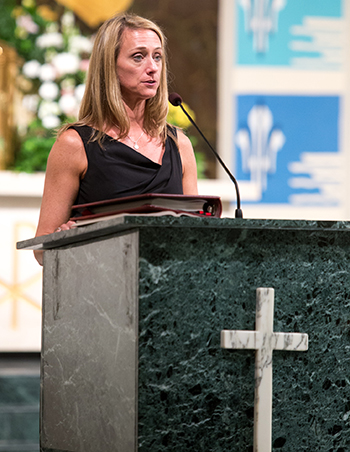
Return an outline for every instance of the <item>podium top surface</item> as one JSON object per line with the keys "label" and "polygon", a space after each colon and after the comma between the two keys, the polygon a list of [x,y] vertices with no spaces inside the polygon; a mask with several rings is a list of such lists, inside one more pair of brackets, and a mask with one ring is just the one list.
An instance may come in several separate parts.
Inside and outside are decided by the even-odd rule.
{"label": "podium top surface", "polygon": [[346,221],[320,221],[298,220],[254,219],[243,219],[227,218],[195,217],[184,216],[178,217],[163,215],[165,216],[139,215],[122,215],[111,219],[107,219],[83,226],[79,226],[67,231],[63,231],[18,242],[17,249],[22,250],[28,250],[51,249],[115,234],[145,228],[168,228],[233,229],[239,230],[248,229],[276,230],[333,231],[337,231],[350,232],[350,222]]}

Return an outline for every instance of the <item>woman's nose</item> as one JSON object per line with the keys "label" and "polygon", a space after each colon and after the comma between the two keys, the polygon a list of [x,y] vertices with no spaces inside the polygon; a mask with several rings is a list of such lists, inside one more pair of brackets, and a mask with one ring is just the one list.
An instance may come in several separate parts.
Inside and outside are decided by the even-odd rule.
{"label": "woman's nose", "polygon": [[159,67],[158,66],[157,62],[151,57],[152,58],[149,58],[147,67],[147,71],[152,73],[157,71]]}

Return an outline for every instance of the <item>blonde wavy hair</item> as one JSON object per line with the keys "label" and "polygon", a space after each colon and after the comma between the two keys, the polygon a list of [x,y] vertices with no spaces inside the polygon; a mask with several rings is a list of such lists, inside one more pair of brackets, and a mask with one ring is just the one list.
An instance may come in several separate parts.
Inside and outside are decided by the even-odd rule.
{"label": "blonde wavy hair", "polygon": [[120,131],[119,138],[125,138],[129,132],[130,122],[122,99],[120,83],[116,71],[116,62],[121,48],[123,32],[128,28],[133,30],[142,29],[152,30],[158,35],[163,49],[162,68],[159,87],[155,96],[146,100],[143,126],[146,133],[153,137],[160,137],[164,144],[168,133],[166,120],[168,108],[167,62],[166,49],[166,38],[158,25],[148,19],[132,14],[125,13],[112,18],[105,22],[100,28],[96,36],[90,60],[85,89],[79,112],[79,117],[77,122],[63,126],[59,131],[59,135],[71,126],[88,125],[97,130],[91,140],[101,142],[105,131],[114,126],[118,127]]}

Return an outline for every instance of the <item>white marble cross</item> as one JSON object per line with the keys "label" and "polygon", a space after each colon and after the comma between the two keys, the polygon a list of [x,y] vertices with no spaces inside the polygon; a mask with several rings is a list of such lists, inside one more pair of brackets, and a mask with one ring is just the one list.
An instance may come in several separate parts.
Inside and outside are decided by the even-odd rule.
{"label": "white marble cross", "polygon": [[273,350],[306,351],[308,348],[308,335],[299,333],[274,333],[273,328],[274,306],[274,289],[270,288],[258,288],[256,291],[256,331],[221,330],[221,347],[232,349],[256,349],[255,368],[255,390],[254,413],[254,452],[271,452],[272,414],[272,356]]}

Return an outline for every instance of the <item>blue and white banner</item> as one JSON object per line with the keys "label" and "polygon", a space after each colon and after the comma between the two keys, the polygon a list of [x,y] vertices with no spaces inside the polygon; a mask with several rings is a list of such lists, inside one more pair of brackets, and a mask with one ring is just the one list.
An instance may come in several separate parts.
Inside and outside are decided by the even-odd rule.
{"label": "blue and white banner", "polygon": [[341,0],[237,0],[237,65],[267,65],[336,70],[340,70],[343,62],[342,55],[344,43],[342,39],[344,24]]}
{"label": "blue and white banner", "polygon": [[287,203],[293,205],[313,205],[340,206],[339,190],[340,176],[342,165],[338,150],[339,98],[326,96],[267,96],[245,95],[237,97],[237,131],[235,137],[236,153],[236,177],[240,180],[255,186],[256,199],[250,201],[266,203]]}
{"label": "blue and white banner", "polygon": [[234,171],[240,185],[243,206],[247,206],[251,217],[263,208],[267,216],[278,217],[275,212],[284,213],[280,217],[307,218],[326,218],[345,219],[350,208],[346,195],[347,183],[347,165],[349,150],[346,133],[346,115],[345,100],[348,90],[346,56],[346,45],[350,45],[345,38],[346,27],[345,0],[221,0],[220,28],[219,151]]}

